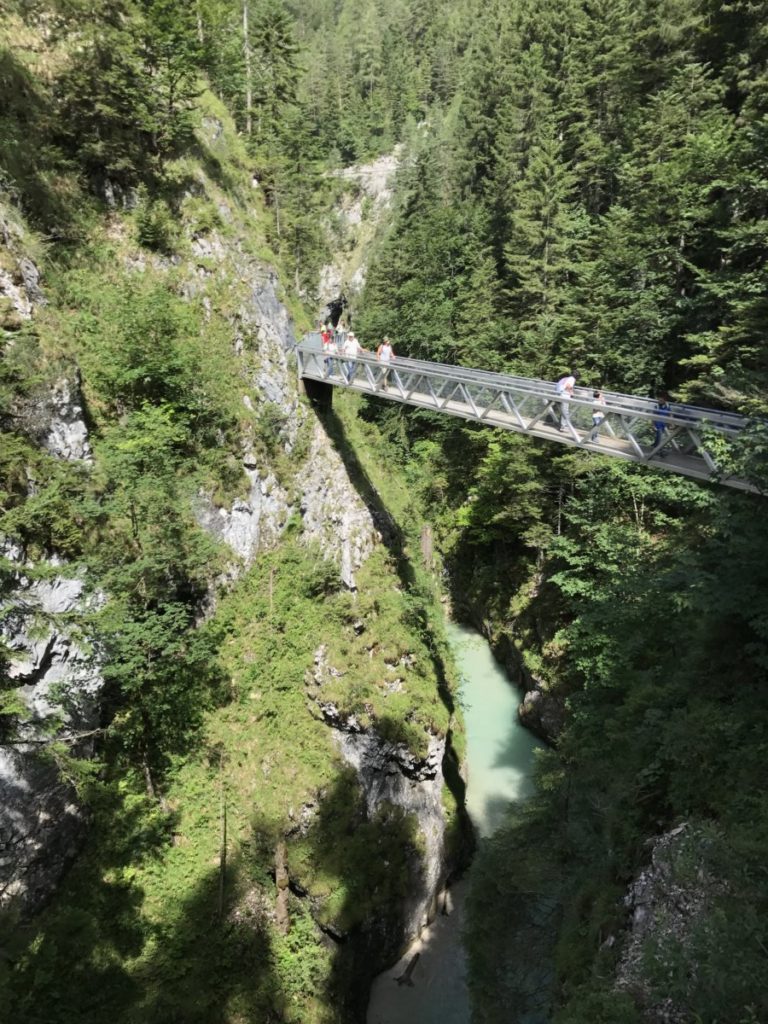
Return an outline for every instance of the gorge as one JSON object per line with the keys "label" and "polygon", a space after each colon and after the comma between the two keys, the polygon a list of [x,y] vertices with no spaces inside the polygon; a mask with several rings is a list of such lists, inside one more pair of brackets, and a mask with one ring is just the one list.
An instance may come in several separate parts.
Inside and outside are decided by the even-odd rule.
{"label": "gorge", "polygon": [[[373,980],[399,962],[397,994],[424,996],[412,946],[443,926],[445,893],[464,883],[463,954],[449,941],[448,976],[465,969],[473,1023],[759,1024],[768,1018],[765,754],[768,723],[768,555],[765,532],[766,5],[760,2],[527,0],[493,4],[452,0],[123,0],[107,5],[54,0],[9,0],[0,17],[0,1020],[38,1024],[278,1024],[352,1024],[366,1019]],[[741,493],[340,389],[320,410],[301,392],[294,345],[326,318],[344,318],[369,352],[389,335],[396,355],[552,381],[575,369],[584,388],[658,397],[748,417],[748,444],[715,455],[753,490]],[[522,802],[511,787],[491,802],[496,824],[487,836],[475,802],[474,708],[509,736],[519,706],[536,783]],[[513,685],[498,706],[486,667],[468,709],[462,706],[462,661],[445,610],[480,634]]]}

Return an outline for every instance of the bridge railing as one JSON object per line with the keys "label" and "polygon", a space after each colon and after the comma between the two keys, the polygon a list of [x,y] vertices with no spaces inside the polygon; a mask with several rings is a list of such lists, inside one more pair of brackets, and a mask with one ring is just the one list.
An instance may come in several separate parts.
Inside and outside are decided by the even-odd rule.
{"label": "bridge railing", "polygon": [[[607,454],[640,461],[702,479],[723,476],[717,466],[726,457],[733,441],[747,426],[748,420],[740,414],[671,402],[669,410],[660,410],[654,400],[604,390],[603,420],[597,436],[592,436],[592,414],[596,407],[592,389],[578,386],[567,404],[567,416],[563,416],[563,402],[553,382],[399,357],[385,366],[370,352],[354,358],[323,353],[319,332],[307,335],[297,347],[301,375],[371,393],[380,392],[390,399],[493,425],[584,447],[598,446]],[[721,479],[732,486],[754,489],[743,481]],[[655,430],[658,423],[663,424],[663,431]]]}
{"label": "bridge railing", "polygon": [[[512,392],[528,394],[549,401],[560,401],[554,382],[408,358],[398,356],[391,365],[391,369],[411,373],[422,371],[433,377],[440,377],[446,380],[471,384],[486,384]],[[736,413],[680,403],[670,402],[670,410],[663,414],[669,423],[687,426],[693,423],[728,434],[740,432],[748,422],[746,417]],[[646,420],[658,420],[660,415],[656,400],[623,394],[601,389],[606,402],[605,410],[623,415],[633,415]],[[314,368],[322,378],[324,361],[319,332],[310,332],[296,349],[309,357],[308,366],[315,362]],[[350,362],[360,366],[367,364],[380,368],[381,364],[372,353],[352,359],[341,354],[330,357],[337,373],[341,373],[339,365]],[[572,409],[583,407],[591,410],[594,405],[593,388],[576,387],[571,402]]]}

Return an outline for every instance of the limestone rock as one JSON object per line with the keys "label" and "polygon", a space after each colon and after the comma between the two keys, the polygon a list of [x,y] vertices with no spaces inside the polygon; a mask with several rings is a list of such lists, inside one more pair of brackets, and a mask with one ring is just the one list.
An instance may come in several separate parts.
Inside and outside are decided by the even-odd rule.
{"label": "limestone rock", "polygon": [[18,263],[18,272],[28,299],[35,306],[45,305],[46,301],[40,286],[40,275],[38,270],[34,263],[26,257],[22,257]]}
{"label": "limestone rock", "polygon": [[319,304],[325,307],[320,317],[324,320],[329,314],[331,305],[343,294],[358,293],[365,284],[368,248],[377,226],[383,219],[391,204],[395,176],[400,166],[402,149],[399,145],[391,154],[384,155],[369,163],[347,167],[337,172],[337,177],[348,185],[348,189],[342,197],[335,211],[339,236],[335,244],[336,254],[333,262],[322,267],[319,276],[318,294]]}
{"label": "limestone rock", "polygon": [[33,307],[31,299],[24,287],[23,278],[19,277],[18,281],[7,271],[0,267],[0,295],[8,299],[12,309],[21,320],[28,320],[32,317]]}
{"label": "limestone rock", "polygon": [[67,575],[65,567],[52,560],[50,566],[61,571],[51,579],[31,580],[18,546],[5,542],[3,556],[19,564],[15,587],[0,607],[0,638],[12,652],[8,672],[25,709],[17,718],[8,741],[0,747],[0,788],[4,796],[0,805],[0,907],[12,904],[29,913],[48,897],[78,848],[84,820],[72,786],[62,779],[53,762],[44,756],[45,744],[52,736],[67,743],[74,754],[88,757],[92,750],[92,738],[80,735],[94,729],[98,719],[98,700],[102,684],[98,666],[84,648],[66,617],[87,607],[82,580]]}
{"label": "limestone rock", "polygon": [[534,681],[533,687],[525,692],[523,699],[518,709],[518,713],[521,723],[542,739],[550,743],[555,741],[564,727],[565,719],[565,711],[562,700],[543,689],[538,681]]}
{"label": "limestone rock", "polygon": [[[713,876],[707,865],[707,838],[690,823],[685,822],[651,841],[650,863],[630,885],[624,901],[629,917],[629,925],[617,971],[617,988],[629,992],[641,1008],[643,1019],[652,1024],[685,1024],[691,1019],[688,1010],[666,994],[659,995],[659,986],[652,990],[648,978],[648,957],[652,960],[652,974],[658,981],[666,970],[680,978],[679,953],[686,950],[693,928],[715,899],[725,894],[726,888],[721,880]],[[693,976],[698,968],[692,957],[687,971]]]}
{"label": "limestone rock", "polygon": [[47,389],[17,403],[15,407],[17,426],[55,457],[67,460],[92,462],[92,454],[77,370],[73,369],[70,375],[58,379]]}
{"label": "limestone rock", "polygon": [[310,453],[301,482],[302,493],[300,507],[307,539],[317,541],[323,550],[339,561],[343,583],[350,589],[355,589],[355,574],[380,540],[370,509],[366,506],[353,486],[339,455],[331,446],[320,425],[316,423],[313,429]]}
{"label": "limestone rock", "polygon": [[374,730],[353,731],[346,728],[334,728],[334,740],[345,762],[355,768],[365,800],[368,815],[373,816],[380,805],[391,804],[416,817],[423,842],[423,856],[411,866],[412,879],[403,908],[403,941],[407,942],[416,937],[434,915],[436,897],[445,882],[446,868],[444,852],[445,821],[441,798],[443,782],[442,764],[445,751],[445,738],[430,736],[427,756],[419,759],[402,744],[392,744],[378,736]]}
{"label": "limestone rock", "polygon": [[51,390],[46,412],[49,418],[49,429],[43,439],[43,444],[50,453],[62,459],[92,461],[92,455],[87,426],[85,422],[78,382],[73,383],[69,378],[62,378],[56,382]]}
{"label": "limestone rock", "polygon": [[[322,645],[315,653],[314,665],[307,678],[307,693],[318,708],[325,722],[332,728],[334,741],[344,761],[355,769],[364,798],[367,816],[373,817],[379,808],[388,804],[394,805],[415,816],[423,839],[423,856],[415,859],[411,866],[412,878],[403,907],[403,928],[397,939],[398,943],[409,943],[435,915],[438,894],[444,886],[447,870],[445,855],[445,820],[442,802],[443,769],[446,741],[444,737],[429,735],[426,756],[415,755],[404,743],[393,743],[378,735],[374,728],[364,728],[354,715],[345,715],[331,702],[322,699],[323,682],[327,676],[341,674],[328,662],[326,648]],[[400,949],[396,947],[385,952],[396,955]]]}
{"label": "limestone rock", "polygon": [[[296,342],[290,316],[277,295],[278,281],[270,270],[248,263],[214,233],[193,243],[194,251],[221,264],[228,258],[249,290],[249,302],[240,310],[234,341],[245,332],[256,338],[258,360],[250,384],[262,400],[256,403],[249,395],[243,395],[243,405],[257,417],[265,404],[275,408],[280,425],[279,442],[290,455],[308,413],[299,400],[298,383],[289,355]],[[325,555],[339,564],[343,582],[354,590],[356,573],[380,538],[370,512],[352,485],[342,461],[319,424],[313,421],[308,428],[311,432],[310,453],[296,481],[305,540],[318,542]],[[287,491],[264,466],[246,452],[243,465],[251,484],[250,492],[227,509],[218,509],[203,495],[196,514],[200,523],[230,546],[248,566],[260,550],[275,543],[294,509]]]}
{"label": "limestone rock", "polygon": [[271,547],[279,538],[291,509],[286,492],[272,474],[262,477],[259,470],[246,456],[243,468],[252,485],[245,499],[235,501],[229,509],[220,508],[214,505],[207,496],[201,495],[197,511],[197,519],[201,526],[226,543],[243,561],[246,566],[251,564],[260,549]]}

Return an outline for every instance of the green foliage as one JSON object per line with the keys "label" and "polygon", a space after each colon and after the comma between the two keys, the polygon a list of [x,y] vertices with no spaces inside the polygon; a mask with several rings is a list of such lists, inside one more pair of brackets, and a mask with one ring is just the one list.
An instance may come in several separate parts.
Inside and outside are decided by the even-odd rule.
{"label": "green foliage", "polygon": [[97,13],[80,24],[75,10],[71,27],[80,33],[79,44],[70,63],[56,83],[55,90],[63,116],[61,134],[63,145],[76,154],[88,175],[94,178],[104,175],[122,184],[133,184],[144,172],[157,171],[178,146],[191,140],[193,103],[198,91],[197,80],[200,55],[191,5],[179,8],[165,0],[144,0],[138,4],[127,0]]}
{"label": "green foliage", "polygon": [[[673,5],[545,2],[477,6],[460,65],[460,83],[450,110],[434,110],[404,173],[394,219],[368,271],[364,292],[352,314],[363,338],[391,335],[397,353],[551,378],[575,363],[585,383],[650,394],[662,386],[689,400],[763,413],[766,387],[762,275],[766,257],[759,164],[766,96],[757,8],[682,1]],[[641,1013],[636,998],[614,992],[615,952],[624,924],[622,897],[647,855],[646,839],[687,818],[722,824],[728,845],[765,830],[764,813],[753,806],[765,725],[765,615],[762,536],[747,499],[591,458],[561,455],[538,444],[370,407],[364,415],[379,426],[428,514],[448,563],[455,607],[486,626],[504,659],[537,678],[546,698],[568,706],[554,771],[543,771],[539,800],[480,856],[489,860],[471,908],[470,940],[478,1019],[507,1019],[509,1006],[526,1000],[527,967],[545,964],[538,997],[557,1003],[556,1020],[633,1021]],[[647,963],[643,982],[659,998],[670,991],[690,1019],[740,1021],[762,1013],[762,972],[754,921],[744,907],[724,900],[708,906],[689,944]],[[734,892],[743,884],[761,908],[767,895],[752,850],[742,860],[749,881],[736,885],[726,857],[717,870]],[[757,480],[764,479],[764,440],[759,422],[743,445],[739,466]],[[544,892],[560,909],[549,917],[520,890],[536,872],[548,880]],[[727,968],[728,949],[733,960],[747,950],[747,974]],[[655,975],[657,963],[672,963],[670,976]]]}
{"label": "green foliage", "polygon": [[[395,594],[393,568],[383,560],[371,565],[363,588],[370,598],[354,603],[327,562],[293,531],[279,551],[266,552],[230,593],[222,596],[212,622],[191,631],[189,606],[170,596],[194,577],[195,534],[172,517],[166,527],[154,519],[141,526],[134,560],[121,558],[126,546],[119,542],[105,577],[118,597],[98,613],[98,637],[107,658],[107,694],[116,702],[105,749],[110,770],[85,784],[93,819],[91,839],[52,906],[33,922],[14,932],[12,966],[3,979],[8,1010],[31,1021],[42,1020],[35,1008],[44,1005],[46,1020],[60,1024],[102,1021],[106,1014],[122,1024],[143,1020],[230,1021],[279,1018],[293,1024],[333,1024],[352,1019],[357,977],[371,966],[356,959],[352,942],[331,953],[316,920],[336,933],[350,933],[374,917],[397,929],[397,906],[410,885],[419,838],[415,820],[393,807],[368,816],[355,773],[339,762],[328,728],[305,686],[319,644],[334,664],[340,642],[346,651],[336,701],[346,715],[359,697],[374,709],[380,729],[401,715],[378,690],[393,651],[412,650],[422,662],[422,640],[409,633],[395,599],[385,607],[379,595]],[[280,936],[272,925],[274,845],[285,839],[291,880],[307,897],[290,897],[291,932]],[[435,680],[425,651],[421,668],[399,668],[408,678],[408,707],[418,722],[432,721]],[[228,871],[219,874],[223,806],[227,813]],[[146,794],[146,769],[163,796],[162,806]],[[379,646],[373,672],[363,637]],[[365,623],[359,647],[354,623]],[[220,679],[229,680],[224,701]]]}
{"label": "green foliage", "polygon": [[165,201],[161,199],[149,199],[146,188],[140,188],[138,193],[139,203],[136,216],[137,236],[140,243],[144,246],[152,250],[167,254],[173,253],[177,240],[176,226],[170,209]]}
{"label": "green foliage", "polygon": [[[645,862],[647,838],[687,819],[707,838],[707,856],[677,866],[707,870],[722,886],[679,949],[659,937],[641,966],[648,999],[670,995],[692,1020],[749,1023],[765,1018],[765,812],[760,789],[765,760],[766,555],[754,500],[518,439],[348,399],[329,428],[341,450],[361,449],[354,482],[385,526],[389,550],[370,559],[353,600],[320,554],[295,543],[262,558],[206,627],[195,623],[219,556],[191,519],[192,500],[201,487],[229,497],[241,487],[239,427],[246,423],[256,448],[287,477],[280,412],[265,403],[252,419],[243,413],[226,320],[240,300],[212,275],[209,313],[161,256],[183,251],[178,216],[197,233],[230,232],[245,254],[274,251],[308,295],[325,258],[322,223],[329,167],[378,154],[409,134],[396,208],[353,314],[362,337],[393,336],[397,352],[551,377],[576,361],[584,382],[649,393],[664,386],[682,397],[764,414],[768,375],[765,353],[765,12],[761,3],[521,0],[513,5],[436,0],[280,2],[125,0],[96,11],[81,1],[9,5],[0,36],[0,187],[58,246],[46,285],[57,311],[39,315],[39,339],[2,309],[0,527],[31,553],[80,558],[111,599],[93,623],[108,671],[104,788],[86,779],[97,823],[94,843],[58,905],[13,942],[10,990],[17,1020],[56,1012],[61,1020],[331,1020],[340,1015],[351,964],[329,954],[303,903],[292,897],[295,932],[278,938],[268,924],[274,842],[288,831],[291,875],[307,885],[323,923],[350,930],[402,897],[419,837],[393,809],[364,821],[354,787],[333,761],[325,726],[308,711],[304,677],[320,642],[339,673],[323,685],[338,708],[421,751],[429,731],[458,733],[430,571],[416,559],[427,519],[449,573],[455,608],[484,623],[499,651],[569,710],[558,750],[542,761],[539,797],[482,851],[469,936],[479,1019],[506,1019],[512,999],[553,1009],[556,1021],[635,1022],[640,1008],[612,987],[625,888]],[[92,470],[62,465],[41,453],[15,424],[17,401],[34,401],[62,348],[80,364],[97,459]],[[120,272],[128,257],[122,242],[62,259],[61,245],[90,231],[86,186],[118,207],[138,201],[133,224],[146,254],[143,276]],[[269,237],[253,241],[247,215],[220,216],[212,181],[240,208],[253,205],[253,174],[270,211]],[[765,439],[758,421],[735,461],[754,480],[765,479]],[[229,803],[236,854],[218,875],[221,801]],[[386,689],[394,668],[408,677],[402,693]],[[307,806],[313,823],[297,836],[296,811]],[[215,910],[220,877],[229,901],[223,918]],[[205,75],[221,98],[206,97],[195,112]],[[168,817],[145,794],[148,787],[168,800]],[[243,137],[231,143],[224,102]],[[382,471],[395,461],[405,468],[396,481]],[[19,706],[4,695],[7,719]]]}

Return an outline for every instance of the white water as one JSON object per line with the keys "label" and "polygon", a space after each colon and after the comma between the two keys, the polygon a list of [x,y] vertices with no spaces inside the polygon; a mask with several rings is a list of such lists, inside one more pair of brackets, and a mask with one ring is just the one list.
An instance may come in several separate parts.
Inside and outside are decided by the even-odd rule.
{"label": "white water", "polygon": [[[461,697],[467,734],[467,809],[480,836],[490,835],[500,825],[508,803],[530,795],[535,750],[542,745],[518,723],[517,710],[519,696],[494,658],[486,641],[472,629],[448,622],[448,637],[463,678]],[[439,915],[396,965],[375,980],[367,1014],[367,1024],[471,1024],[471,1007],[466,981],[466,957],[461,941],[463,903],[471,880],[471,872],[450,890],[453,906],[449,916]],[[420,956],[412,975],[413,987],[396,984],[417,952]]]}

